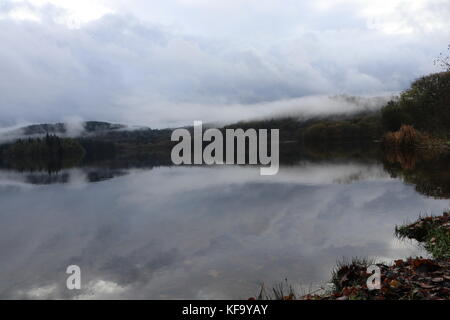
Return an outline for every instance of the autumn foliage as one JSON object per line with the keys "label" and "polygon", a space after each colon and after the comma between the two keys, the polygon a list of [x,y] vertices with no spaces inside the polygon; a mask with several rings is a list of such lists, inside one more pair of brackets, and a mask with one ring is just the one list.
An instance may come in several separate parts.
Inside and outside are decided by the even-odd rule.
{"label": "autumn foliage", "polygon": [[425,135],[414,129],[414,127],[410,125],[402,125],[398,131],[394,132],[387,132],[383,137],[383,146],[393,147],[408,148],[413,148],[421,144],[425,138]]}
{"label": "autumn foliage", "polygon": [[392,149],[408,149],[431,148],[445,148],[445,142],[441,139],[432,136],[428,134],[415,129],[412,125],[402,125],[398,131],[385,133],[382,139],[382,143],[385,148]]}

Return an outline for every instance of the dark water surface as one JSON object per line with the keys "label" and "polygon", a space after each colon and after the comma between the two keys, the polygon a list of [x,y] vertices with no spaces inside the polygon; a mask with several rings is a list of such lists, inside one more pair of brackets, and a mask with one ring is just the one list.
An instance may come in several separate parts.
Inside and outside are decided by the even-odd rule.
{"label": "dark water surface", "polygon": [[[387,261],[425,253],[414,243],[396,240],[393,233],[395,225],[414,220],[421,214],[441,214],[449,205],[449,199],[437,199],[416,191],[417,186],[392,177],[381,163],[344,162],[307,162],[281,167],[277,176],[260,176],[258,167],[164,167],[149,169],[127,169],[113,170],[93,168],[69,169],[50,176],[45,173],[23,173],[7,170],[0,171],[0,298],[78,298],[213,299],[246,298],[256,295],[262,282],[269,286],[286,279],[303,290],[325,284],[336,261],[343,257],[365,256]],[[73,264],[80,266],[82,290],[66,290],[66,267]]]}

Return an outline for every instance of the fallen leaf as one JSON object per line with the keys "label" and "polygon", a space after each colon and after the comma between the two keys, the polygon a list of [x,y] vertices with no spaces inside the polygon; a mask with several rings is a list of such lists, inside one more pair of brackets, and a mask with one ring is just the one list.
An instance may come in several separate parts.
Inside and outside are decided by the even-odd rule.
{"label": "fallen leaf", "polygon": [[431,289],[435,287],[434,285],[430,285],[425,283],[420,283],[420,286],[425,289]]}
{"label": "fallen leaf", "polygon": [[390,281],[389,285],[394,288],[396,288],[400,286],[401,284],[400,282],[394,279],[395,280]]}
{"label": "fallen leaf", "polygon": [[399,259],[401,260],[395,260],[394,262],[396,267],[397,266],[398,267],[402,265],[403,264],[403,260]]}

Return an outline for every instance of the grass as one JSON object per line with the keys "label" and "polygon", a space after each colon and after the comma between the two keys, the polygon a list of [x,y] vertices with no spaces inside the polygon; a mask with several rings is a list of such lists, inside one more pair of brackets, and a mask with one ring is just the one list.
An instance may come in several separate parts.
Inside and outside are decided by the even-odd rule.
{"label": "grass", "polygon": [[399,226],[395,226],[395,233],[396,237],[402,240],[405,239],[414,239],[420,242],[424,242],[431,231],[437,227],[437,223],[433,220],[433,216],[428,215],[426,216],[420,216],[418,220],[413,223],[409,223]]}
{"label": "grass", "polygon": [[332,271],[331,282],[334,287],[334,291],[341,291],[344,287],[355,286],[360,285],[360,279],[359,275],[362,273],[366,273],[367,268],[371,265],[375,264],[375,261],[373,259],[365,258],[354,257],[349,260],[345,258],[341,260],[337,261],[336,265]]}
{"label": "grass", "polygon": [[429,239],[426,240],[424,245],[425,249],[431,253],[435,258],[444,259],[450,259],[450,232],[442,228],[438,228],[433,230],[429,234]]}
{"label": "grass", "polygon": [[398,238],[403,239],[405,238],[414,239],[422,243],[425,249],[436,259],[445,259],[450,258],[450,229],[449,225],[450,221],[450,213],[445,213],[441,216],[428,216],[419,218],[416,222],[395,227],[395,234]]}
{"label": "grass", "polygon": [[285,281],[279,283],[272,287],[272,289],[269,294],[265,288],[264,284],[261,285],[261,288],[259,293],[257,297],[258,300],[295,300],[298,296],[293,288],[293,286],[288,283],[287,279],[285,279]]}
{"label": "grass", "polygon": [[318,293],[332,293],[323,287],[314,290],[311,288],[307,289],[303,288],[296,290],[293,285],[289,283],[287,279],[276,284],[267,291],[265,284],[261,284],[260,290],[258,294],[255,299],[258,300],[291,300],[304,299],[305,297],[312,296]]}
{"label": "grass", "polygon": [[[330,283],[331,287],[326,288],[324,287],[314,290],[310,289],[305,292],[301,293],[295,290],[293,286],[289,283],[287,279],[281,282],[276,284],[268,290],[264,284],[261,285],[260,290],[256,298],[258,300],[286,300],[309,299],[320,299],[340,291],[345,287],[361,285],[361,274],[367,275],[366,274],[367,267],[375,263],[373,259],[355,257],[349,260],[345,258],[343,258],[336,263],[336,265],[332,271],[332,277]],[[352,295],[351,299],[359,299],[358,295]]]}
{"label": "grass", "polygon": [[419,144],[424,140],[425,136],[420,132],[414,129],[414,127],[409,125],[402,125],[398,131],[394,132],[388,132],[384,135],[383,140],[383,144],[386,146],[395,147],[410,148],[414,147]]}
{"label": "grass", "polygon": [[398,131],[392,132],[387,132],[383,135],[382,140],[382,145],[388,149],[403,149],[401,150],[410,149],[435,149],[444,152],[447,148],[449,143],[439,137],[428,134],[415,129],[412,125],[402,125]]}

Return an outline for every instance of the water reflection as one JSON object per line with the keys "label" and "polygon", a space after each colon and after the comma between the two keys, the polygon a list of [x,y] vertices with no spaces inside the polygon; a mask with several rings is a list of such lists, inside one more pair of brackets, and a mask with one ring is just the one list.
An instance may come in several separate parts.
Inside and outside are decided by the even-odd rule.
{"label": "water reflection", "polygon": [[45,185],[51,184],[76,183],[82,182],[89,183],[102,181],[128,174],[128,170],[122,169],[99,168],[68,169],[55,172],[42,171],[26,172],[19,172],[11,170],[0,170],[0,186],[10,184],[22,184]]}
{"label": "water reflection", "polygon": [[[93,174],[94,169],[73,169],[58,173],[59,177],[48,180],[10,171],[0,171],[0,199],[2,206],[0,217],[0,298],[181,298],[208,299],[246,298],[255,294],[261,281],[271,284],[287,278],[294,284],[320,284],[328,280],[331,268],[339,257],[369,256],[387,260],[420,253],[415,244],[396,241],[392,232],[395,225],[416,219],[419,213],[440,213],[449,206],[448,200],[437,200],[418,194],[414,187],[392,177],[380,163],[302,162],[294,166],[283,166],[275,177],[260,176],[258,167],[172,167],[111,171]],[[71,264],[80,265],[82,272],[82,290],[75,292],[65,289],[65,268]]]}
{"label": "water reflection", "polygon": [[414,185],[418,192],[435,198],[446,199],[450,199],[450,153],[437,154],[430,149],[420,153],[408,152],[399,152],[392,151],[385,154],[384,165],[385,170],[393,177],[399,177],[405,182]]}

